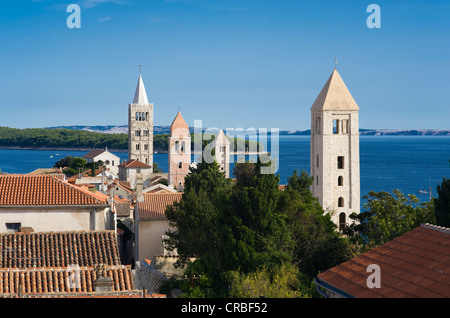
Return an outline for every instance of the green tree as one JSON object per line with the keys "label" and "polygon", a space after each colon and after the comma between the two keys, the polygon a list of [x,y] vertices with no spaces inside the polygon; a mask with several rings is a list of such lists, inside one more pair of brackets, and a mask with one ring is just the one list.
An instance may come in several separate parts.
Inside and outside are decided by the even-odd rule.
{"label": "green tree", "polygon": [[444,177],[442,183],[437,186],[437,191],[438,197],[434,199],[435,207],[435,211],[436,225],[447,227],[450,227],[450,180]]}
{"label": "green tree", "polygon": [[289,227],[290,232],[295,244],[293,250],[293,260],[298,266],[301,272],[308,276],[310,280],[317,275],[319,271],[325,270],[349,259],[351,255],[348,240],[339,233],[336,229],[336,225],[332,222],[328,213],[324,213],[323,209],[318,202],[313,196],[310,189],[314,178],[308,176],[307,172],[303,171],[300,176],[296,170],[292,176],[288,178],[288,183],[283,194],[283,205],[287,214]]}
{"label": "green tree", "polygon": [[345,231],[352,239],[352,241],[362,247],[362,252],[374,247],[385,243],[413,229],[421,224],[426,222],[431,223],[435,222],[433,201],[421,203],[416,196],[410,194],[406,196],[399,190],[394,190],[393,195],[385,191],[377,192],[371,191],[368,195],[363,197],[369,202],[363,204],[366,211],[357,215],[354,214],[350,217],[355,221]]}
{"label": "green tree", "polygon": [[220,230],[223,236],[221,262],[226,270],[239,270],[243,272],[250,272],[258,269],[263,265],[270,266],[279,266],[285,262],[290,262],[290,250],[292,246],[286,221],[286,215],[279,205],[280,192],[279,187],[279,176],[272,174],[260,174],[262,164],[259,160],[256,164],[246,163],[235,163],[236,184],[221,216],[220,222],[221,226]]}
{"label": "green tree", "polygon": [[298,289],[299,280],[298,275],[299,275],[298,270],[296,267],[289,264],[283,264],[282,266],[269,270],[265,267],[252,273],[244,274],[237,272],[230,273],[232,278],[231,283],[230,297],[239,298],[257,298],[261,297],[274,298],[295,298],[306,297]]}

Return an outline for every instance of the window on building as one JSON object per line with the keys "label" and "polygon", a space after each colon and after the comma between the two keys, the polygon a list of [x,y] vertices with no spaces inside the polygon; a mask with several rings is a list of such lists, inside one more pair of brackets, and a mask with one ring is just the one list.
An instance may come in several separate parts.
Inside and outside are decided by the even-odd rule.
{"label": "window on building", "polygon": [[345,229],[346,225],[346,214],[343,212],[342,211],[339,215],[339,230],[341,231]]}
{"label": "window on building", "polygon": [[146,114],[144,111],[142,114],[142,120],[145,121],[146,121]]}
{"label": "window on building", "polygon": [[17,231],[21,227],[21,223],[5,223],[6,229],[8,230],[12,230]]}
{"label": "window on building", "polygon": [[338,178],[338,186],[343,186],[343,178],[344,177],[340,176]]}
{"label": "window on building", "polygon": [[319,168],[319,155],[316,155],[316,167]]}
{"label": "window on building", "polygon": [[112,160],[112,166],[114,166],[114,160]]}
{"label": "window on building", "polygon": [[136,150],[140,150],[140,144],[136,144]]}
{"label": "window on building", "polygon": [[175,152],[178,152],[179,150],[179,141],[175,141],[174,148],[175,148]]}
{"label": "window on building", "polygon": [[135,136],[139,137],[140,135],[140,130],[138,129],[139,130],[135,130]]}
{"label": "window on building", "polygon": [[337,165],[338,169],[344,169],[344,156],[338,156],[337,159]]}
{"label": "window on building", "polygon": [[334,121],[333,119],[333,134],[338,134],[339,132],[340,120],[335,119]]}
{"label": "window on building", "polygon": [[148,148],[148,144],[144,144],[144,150],[146,150],[147,152]]}
{"label": "window on building", "polygon": [[317,174],[316,179],[316,184],[317,186],[319,182],[319,178]]}
{"label": "window on building", "polygon": [[317,117],[315,121],[315,130],[316,134],[320,134],[320,128],[321,130],[320,124],[321,120],[320,117]]}
{"label": "window on building", "polygon": [[348,134],[349,130],[348,132],[348,120],[342,120],[342,133],[344,134]]}
{"label": "window on building", "polygon": [[339,197],[338,200],[338,207],[344,207],[344,198],[343,197]]}
{"label": "window on building", "polygon": [[150,113],[146,112],[146,121],[149,121],[149,114]]}
{"label": "window on building", "polygon": [[181,143],[180,152],[183,153],[184,153],[185,147],[185,141],[182,141]]}
{"label": "window on building", "polygon": [[179,169],[182,169],[182,165],[183,165],[181,161],[179,161],[178,166]]}

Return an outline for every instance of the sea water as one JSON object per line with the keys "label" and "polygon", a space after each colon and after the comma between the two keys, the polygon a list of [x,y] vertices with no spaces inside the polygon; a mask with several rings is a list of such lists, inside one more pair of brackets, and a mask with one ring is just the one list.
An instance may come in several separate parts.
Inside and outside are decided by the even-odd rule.
{"label": "sea water", "polygon": [[[393,189],[398,189],[405,194],[414,194],[422,201],[428,201],[430,196],[429,191],[430,186],[432,196],[436,196],[436,186],[442,182],[443,177],[450,178],[450,136],[360,136],[360,182],[361,198],[372,190],[377,192],[382,191],[392,192]],[[67,156],[73,156],[82,157],[88,151],[38,150],[22,150],[0,149],[0,168],[2,172],[11,173],[28,173],[39,168],[51,168],[55,162]],[[295,170],[309,172],[310,166],[310,136],[279,136],[277,173],[280,177],[280,184],[285,184]],[[163,171],[167,173],[168,163],[168,153],[154,153],[154,160]],[[126,152],[115,152],[121,159],[126,160],[128,156]],[[270,149],[270,143],[267,150],[275,154],[277,149]],[[239,155],[234,157],[232,161],[237,161]],[[422,190],[428,193],[418,193]],[[194,154],[192,160],[196,160]]]}

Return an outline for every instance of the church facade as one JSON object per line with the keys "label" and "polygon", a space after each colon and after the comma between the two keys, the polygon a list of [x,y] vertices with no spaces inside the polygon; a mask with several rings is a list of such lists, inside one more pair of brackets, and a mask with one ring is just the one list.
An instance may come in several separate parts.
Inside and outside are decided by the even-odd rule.
{"label": "church facade", "polygon": [[311,108],[310,172],[313,179],[312,192],[326,212],[330,214],[333,221],[342,230],[348,223],[350,213],[360,213],[360,173],[359,150],[359,108],[336,69],[335,68]]}

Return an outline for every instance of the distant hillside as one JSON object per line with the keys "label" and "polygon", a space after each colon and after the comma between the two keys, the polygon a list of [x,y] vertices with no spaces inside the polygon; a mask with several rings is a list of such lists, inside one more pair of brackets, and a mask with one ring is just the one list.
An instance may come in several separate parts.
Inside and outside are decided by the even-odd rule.
{"label": "distant hillside", "polygon": [[[375,136],[450,136],[450,130],[419,129],[406,130],[384,129],[360,129],[360,135]],[[128,134],[128,125],[108,125],[106,126],[67,126],[45,127],[48,129],[62,129],[79,130],[102,133],[113,134]],[[280,130],[278,135],[310,135],[310,130]],[[170,126],[154,126],[154,134],[170,134]],[[194,133],[194,128],[190,126],[190,132]]]}

